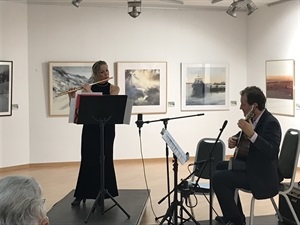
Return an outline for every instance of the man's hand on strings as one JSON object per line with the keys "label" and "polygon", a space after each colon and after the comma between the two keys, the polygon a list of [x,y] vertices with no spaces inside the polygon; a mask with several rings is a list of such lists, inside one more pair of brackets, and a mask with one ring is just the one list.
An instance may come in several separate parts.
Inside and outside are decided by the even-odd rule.
{"label": "man's hand on strings", "polygon": [[255,132],[253,126],[252,122],[250,120],[249,122],[244,119],[240,119],[237,124],[238,126],[244,133],[245,134],[250,138],[252,137]]}

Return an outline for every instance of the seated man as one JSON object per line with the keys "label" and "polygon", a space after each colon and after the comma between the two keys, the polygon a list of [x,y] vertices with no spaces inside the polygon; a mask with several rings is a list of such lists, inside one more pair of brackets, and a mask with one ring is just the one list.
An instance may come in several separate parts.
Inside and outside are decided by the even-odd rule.
{"label": "seated man", "polygon": [[[228,139],[228,148],[236,148],[234,160],[240,160],[238,165],[243,165],[236,169],[228,169],[229,164],[228,161],[223,161],[218,164],[212,178],[213,188],[219,202],[224,217],[216,217],[216,221],[231,225],[241,225],[245,224],[245,219],[239,199],[236,204],[234,197],[236,188],[241,188],[250,190],[256,199],[263,199],[270,198],[278,194],[279,190],[279,183],[283,179],[278,169],[278,157],[281,139],[281,128],[277,119],[265,108],[266,98],[262,91],[257,87],[254,86],[246,88],[240,92],[240,108],[247,119],[240,119],[237,124],[243,135],[236,134]],[[243,146],[248,148],[242,150],[240,143],[242,142],[249,142]],[[248,119],[249,111],[251,115]],[[243,151],[243,154],[239,154]],[[238,157],[244,155],[244,157]]]}
{"label": "seated man", "polygon": [[30,177],[18,176],[8,176],[0,179],[0,225],[49,225],[49,220],[46,214],[44,203],[45,199],[43,199],[41,189],[39,185],[35,179]]}

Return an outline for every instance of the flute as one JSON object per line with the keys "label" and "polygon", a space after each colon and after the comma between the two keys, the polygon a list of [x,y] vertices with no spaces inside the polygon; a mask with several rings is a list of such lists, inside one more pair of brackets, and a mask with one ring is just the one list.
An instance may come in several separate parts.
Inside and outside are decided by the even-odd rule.
{"label": "flute", "polygon": [[[63,92],[60,93],[55,96],[55,97],[59,97],[70,93],[75,92],[79,90],[83,89],[83,87],[79,87],[77,88]],[[91,83],[88,85],[91,86],[97,84],[103,83],[113,78],[114,77],[111,77],[107,78],[103,80]]]}

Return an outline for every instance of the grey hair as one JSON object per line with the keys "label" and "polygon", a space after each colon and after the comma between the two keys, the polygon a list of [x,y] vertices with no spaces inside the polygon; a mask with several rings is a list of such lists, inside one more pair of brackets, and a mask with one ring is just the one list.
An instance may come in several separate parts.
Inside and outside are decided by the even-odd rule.
{"label": "grey hair", "polygon": [[32,177],[20,176],[8,176],[0,179],[0,225],[39,225],[42,220],[46,218],[46,212],[44,204],[44,199],[42,199],[42,191],[40,186],[36,180]]}

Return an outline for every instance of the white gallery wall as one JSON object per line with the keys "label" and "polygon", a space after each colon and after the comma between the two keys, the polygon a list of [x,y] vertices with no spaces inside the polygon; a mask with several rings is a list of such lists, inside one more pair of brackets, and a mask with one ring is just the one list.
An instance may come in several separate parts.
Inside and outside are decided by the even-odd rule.
{"label": "white gallery wall", "polygon": [[254,17],[250,16],[248,20],[247,43],[247,85],[255,85],[259,84],[265,90],[265,61],[268,60],[295,59],[295,105],[298,105],[295,110],[295,117],[275,115],[280,121],[282,128],[283,134],[287,129],[292,128],[300,129],[300,112],[299,108],[300,102],[300,77],[299,73],[300,47],[300,1],[292,1],[287,4],[279,4],[276,6],[267,8],[266,10],[259,10],[256,12]]}
{"label": "white gallery wall", "polygon": [[[81,125],[69,124],[67,117],[49,117],[48,61],[90,61],[105,60],[109,64],[111,76],[117,77],[115,63],[119,61],[167,61],[167,101],[175,102],[175,106],[167,108],[166,114],[144,115],[144,120],[149,121],[203,113],[206,115],[168,121],[168,129],[184,151],[194,155],[197,142],[204,137],[217,137],[224,120],[228,120],[228,124],[221,137],[224,142],[234,133],[238,131],[236,121],[243,116],[239,108],[239,91],[248,85],[256,85],[265,89],[265,60],[293,58],[296,62],[296,99],[299,103],[299,86],[297,65],[299,61],[299,4],[297,0],[271,7],[263,7],[249,17],[241,12],[235,20],[223,11],[159,9],[142,9],[142,13],[136,20],[127,15],[127,8],[112,8],[84,7],[44,5],[30,5],[6,2],[0,2],[0,59],[14,61],[13,82],[13,104],[18,104],[19,110],[13,110],[13,117],[0,117],[0,168],[31,163],[80,161]],[[229,82],[229,101],[237,101],[237,105],[230,105],[227,111],[197,111],[181,112],[180,99],[181,76],[180,63],[225,63],[230,65]],[[115,145],[115,159],[141,159],[138,129],[135,123],[137,115],[132,115],[130,125],[117,125]],[[159,122],[146,124],[141,128],[142,150],[144,158],[162,158],[166,155],[164,142],[159,134],[164,125],[160,120]],[[283,133],[290,127],[299,128],[299,109],[294,117],[277,116],[282,125]],[[227,154],[232,154],[232,150],[227,150]]]}
{"label": "white gallery wall", "polygon": [[7,4],[0,2],[0,40],[1,44],[0,57],[1,60],[9,60],[13,61],[13,103],[19,103],[19,110],[13,111],[13,116],[7,117],[0,117],[0,167],[4,167],[14,165],[28,164],[30,161],[30,141],[29,108],[29,95],[28,88],[29,84],[28,67],[28,27],[27,6],[23,4]]}

